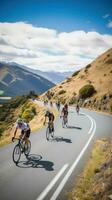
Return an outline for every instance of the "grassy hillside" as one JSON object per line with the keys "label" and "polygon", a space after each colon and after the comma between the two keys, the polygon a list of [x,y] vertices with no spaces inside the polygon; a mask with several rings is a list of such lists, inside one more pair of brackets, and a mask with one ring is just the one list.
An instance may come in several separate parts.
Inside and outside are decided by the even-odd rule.
{"label": "grassy hillside", "polygon": [[103,140],[98,140],[93,149],[91,158],[87,164],[83,173],[80,177],[76,184],[75,188],[68,194],[68,199],[71,200],[107,200],[112,199],[112,140],[110,139],[111,140],[101,139]]}
{"label": "grassy hillside", "polygon": [[[20,117],[25,121],[29,122],[31,129],[31,131],[35,131],[43,127],[44,118],[46,107],[42,106],[31,100],[30,96],[19,96],[9,101],[7,102],[9,103],[3,104],[0,108],[0,145],[3,145],[11,142],[11,139],[13,135],[15,128],[17,118]],[[52,110],[56,116],[57,114],[57,113],[53,108]],[[20,131],[18,131],[18,136],[20,133]]]}
{"label": "grassy hillside", "polygon": [[[50,90],[49,91],[52,95],[52,99],[54,100],[58,99],[63,103],[67,101],[71,104],[75,104],[75,103],[79,102],[80,105],[85,107],[89,107],[89,108],[103,111],[112,112],[112,49],[109,49],[109,50],[100,56],[94,61],[81,70],[76,72],[70,77]],[[86,87],[85,92],[86,94],[88,89],[87,87],[91,87],[90,86],[94,87],[94,92],[92,92],[90,96],[86,95],[81,96],[80,93],[81,89],[85,86]],[[47,93],[41,96],[43,97],[41,98],[45,98]]]}

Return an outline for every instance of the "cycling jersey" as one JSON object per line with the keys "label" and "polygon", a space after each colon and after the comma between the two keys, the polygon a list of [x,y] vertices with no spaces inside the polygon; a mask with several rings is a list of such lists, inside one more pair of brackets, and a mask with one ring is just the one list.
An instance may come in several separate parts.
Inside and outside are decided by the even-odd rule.
{"label": "cycling jersey", "polygon": [[68,114],[68,109],[66,109],[65,106],[62,110],[62,112],[64,115],[65,116],[69,115]]}
{"label": "cycling jersey", "polygon": [[49,112],[49,113],[44,116],[47,117],[48,117],[49,121],[54,121],[54,114]]}
{"label": "cycling jersey", "polygon": [[24,122],[23,121],[20,127],[18,123],[16,126],[17,130],[18,128],[22,130],[20,131],[26,131],[30,129],[28,124]]}

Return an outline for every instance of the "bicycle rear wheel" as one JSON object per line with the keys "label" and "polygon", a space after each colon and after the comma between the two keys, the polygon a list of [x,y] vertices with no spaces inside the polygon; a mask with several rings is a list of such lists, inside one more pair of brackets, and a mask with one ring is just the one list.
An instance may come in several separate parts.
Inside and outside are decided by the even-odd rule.
{"label": "bicycle rear wheel", "polygon": [[67,128],[67,118],[64,117],[62,121],[62,126],[64,129],[65,125]]}
{"label": "bicycle rear wheel", "polygon": [[54,138],[54,130],[52,130],[51,135],[52,138]]}
{"label": "bicycle rear wheel", "polygon": [[31,150],[31,143],[29,139],[28,141],[25,145],[24,153],[27,157],[28,156]]}
{"label": "bicycle rear wheel", "polygon": [[50,138],[50,132],[49,127],[47,127],[46,132],[46,139],[49,140]]}
{"label": "bicycle rear wheel", "polygon": [[12,156],[13,157],[13,161],[16,165],[19,161],[21,156],[21,150],[20,145],[17,144],[14,148]]}

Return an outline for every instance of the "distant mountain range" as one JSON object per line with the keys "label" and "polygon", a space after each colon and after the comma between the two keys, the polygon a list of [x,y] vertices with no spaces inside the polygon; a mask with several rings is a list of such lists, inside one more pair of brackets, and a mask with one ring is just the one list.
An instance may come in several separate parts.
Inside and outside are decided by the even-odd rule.
{"label": "distant mountain range", "polygon": [[46,91],[50,88],[54,86],[55,84],[43,77],[26,69],[25,69],[14,63],[10,63],[0,62],[0,90],[4,91],[4,95],[7,96],[15,96],[19,95],[28,94],[31,90],[35,91],[35,93],[40,94]]}
{"label": "distant mountain range", "polygon": [[[67,71],[62,72],[50,71],[42,71],[33,69],[23,65],[18,64],[18,63],[13,62],[9,62],[6,64],[13,66],[17,66],[23,69],[23,70],[25,69],[30,72],[41,76],[56,84],[63,81],[64,80],[68,77],[73,74],[73,71],[69,71],[65,72]],[[4,63],[6,63],[5,61]]]}

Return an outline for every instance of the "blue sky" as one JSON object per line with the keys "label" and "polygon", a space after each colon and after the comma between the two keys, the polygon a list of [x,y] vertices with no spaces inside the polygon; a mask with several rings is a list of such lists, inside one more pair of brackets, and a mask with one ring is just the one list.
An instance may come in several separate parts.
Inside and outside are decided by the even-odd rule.
{"label": "blue sky", "polygon": [[[59,31],[64,31],[83,30],[88,31],[95,30],[101,33],[112,33],[112,29],[111,29],[107,27],[107,23],[112,20],[112,0],[96,0],[92,1],[88,0],[4,0],[0,1],[0,21],[3,22],[11,22],[24,21],[32,24],[36,26],[51,28],[55,29]],[[104,19],[103,16],[107,15],[105,14],[109,14],[109,17]]]}
{"label": "blue sky", "polygon": [[0,60],[10,62],[16,62],[20,64],[25,65],[32,68],[41,70],[46,71],[52,70],[53,71],[64,71],[77,70],[83,67],[92,61],[98,56],[110,48],[112,48],[112,0],[92,0],[94,1],[86,0],[2,0],[0,3]]}

